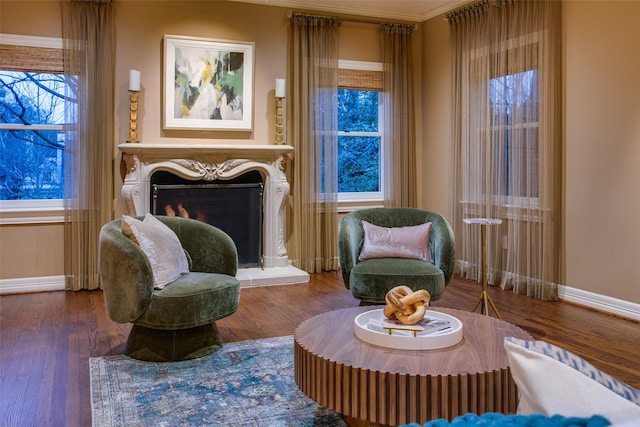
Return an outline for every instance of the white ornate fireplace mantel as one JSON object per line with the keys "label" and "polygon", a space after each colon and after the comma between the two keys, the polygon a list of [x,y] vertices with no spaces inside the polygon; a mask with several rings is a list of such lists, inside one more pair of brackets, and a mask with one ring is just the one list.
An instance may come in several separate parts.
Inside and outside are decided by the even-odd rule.
{"label": "white ornate fireplace mantel", "polygon": [[188,180],[222,180],[231,179],[253,170],[260,172],[264,180],[263,213],[263,268],[251,268],[239,269],[238,276],[242,286],[252,286],[274,284],[302,283],[309,281],[309,274],[290,265],[285,245],[285,232],[284,209],[290,188],[283,170],[284,156],[293,151],[293,147],[288,145],[211,144],[149,143],[125,143],[118,145],[126,165],[126,174],[122,189],[122,194],[128,214],[141,216],[150,211],[151,177],[155,171],[167,171]]}

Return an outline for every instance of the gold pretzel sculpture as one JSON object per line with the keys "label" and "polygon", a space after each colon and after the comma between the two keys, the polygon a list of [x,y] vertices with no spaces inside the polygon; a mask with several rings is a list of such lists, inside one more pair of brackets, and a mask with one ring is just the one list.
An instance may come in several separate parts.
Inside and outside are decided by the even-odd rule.
{"label": "gold pretzel sculpture", "polygon": [[386,294],[385,299],[386,305],[383,312],[386,317],[392,320],[397,320],[406,325],[412,325],[417,323],[424,318],[426,311],[426,306],[429,305],[430,295],[428,291],[424,290],[413,291],[407,286],[397,286],[392,289]]}

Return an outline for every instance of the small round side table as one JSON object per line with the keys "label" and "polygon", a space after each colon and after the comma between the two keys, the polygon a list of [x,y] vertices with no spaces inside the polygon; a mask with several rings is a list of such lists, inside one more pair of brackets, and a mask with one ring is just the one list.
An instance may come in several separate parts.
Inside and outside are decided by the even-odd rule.
{"label": "small round side table", "polygon": [[489,315],[489,307],[490,305],[498,318],[502,319],[495,305],[491,299],[487,291],[487,259],[486,230],[487,226],[498,225],[502,223],[502,219],[486,218],[467,218],[462,221],[467,224],[476,225],[480,225],[481,229],[481,233],[482,279],[482,291],[472,310],[474,313],[479,306],[480,306],[482,314]]}

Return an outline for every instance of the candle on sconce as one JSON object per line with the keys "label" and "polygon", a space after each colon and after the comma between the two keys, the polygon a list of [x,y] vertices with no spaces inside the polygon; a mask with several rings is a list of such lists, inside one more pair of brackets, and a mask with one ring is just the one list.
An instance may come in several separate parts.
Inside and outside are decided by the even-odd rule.
{"label": "candle on sconce", "polygon": [[140,71],[136,70],[130,70],[129,77],[129,99],[130,103],[129,124],[129,136],[128,143],[138,143],[137,132],[138,134],[138,99],[140,88]]}
{"label": "candle on sconce", "polygon": [[284,98],[285,96],[285,79],[276,79],[275,82],[275,97],[278,98]]}
{"label": "candle on sconce", "polygon": [[133,70],[130,70],[129,83],[129,91],[140,91],[140,75],[141,75],[140,71],[131,69]]}
{"label": "candle on sconce", "polygon": [[284,105],[285,101],[285,79],[276,79],[275,82],[276,114],[276,144],[285,144],[285,119],[284,115],[285,111]]}

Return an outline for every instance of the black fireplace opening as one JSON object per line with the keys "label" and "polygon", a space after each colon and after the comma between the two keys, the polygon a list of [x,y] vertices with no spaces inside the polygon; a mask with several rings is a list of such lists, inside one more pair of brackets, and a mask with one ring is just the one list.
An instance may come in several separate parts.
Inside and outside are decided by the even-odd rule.
{"label": "black fireplace opening", "polygon": [[200,220],[216,227],[227,233],[235,242],[238,252],[238,267],[257,267],[262,266],[263,198],[263,177],[257,169],[228,180],[187,180],[167,171],[156,171],[151,178],[151,210],[153,215],[181,216]]}

